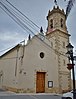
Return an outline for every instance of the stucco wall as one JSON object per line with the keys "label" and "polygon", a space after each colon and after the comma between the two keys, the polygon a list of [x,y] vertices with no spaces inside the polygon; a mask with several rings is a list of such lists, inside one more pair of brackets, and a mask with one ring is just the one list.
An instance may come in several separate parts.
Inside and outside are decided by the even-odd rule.
{"label": "stucco wall", "polygon": [[2,71],[3,72],[1,76],[0,75],[1,79],[1,85],[4,86],[13,87],[17,87],[17,77],[15,73],[16,71],[17,73],[16,69],[16,65],[18,65],[18,61],[17,63],[18,58],[17,54],[20,52],[16,50],[18,49],[16,49],[14,50],[9,53],[5,55],[1,58],[0,59],[0,73]]}
{"label": "stucco wall", "polygon": [[[53,81],[53,87],[58,87],[58,72],[57,61],[57,57],[54,51],[55,50],[53,50],[49,47],[43,43],[35,37],[34,39],[33,37],[33,40],[29,42],[29,44],[25,47],[25,51],[23,61],[23,63],[20,67],[20,68],[22,71],[23,72],[19,73],[19,88],[25,88],[26,90],[29,89],[36,91],[36,72],[46,72],[45,81],[46,79],[45,84],[47,90],[48,86],[48,81]],[[42,60],[40,57],[40,52],[44,52],[44,57]]]}

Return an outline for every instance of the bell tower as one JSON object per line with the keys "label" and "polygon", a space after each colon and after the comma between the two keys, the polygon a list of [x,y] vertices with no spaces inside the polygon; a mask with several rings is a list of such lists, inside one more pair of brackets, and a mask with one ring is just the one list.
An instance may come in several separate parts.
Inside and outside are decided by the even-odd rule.
{"label": "bell tower", "polygon": [[48,22],[47,33],[48,34],[56,29],[58,29],[62,31],[67,32],[66,21],[66,17],[63,9],[61,10],[60,11],[59,6],[56,7],[54,6],[52,11],[49,10],[47,18]]}
{"label": "bell tower", "polygon": [[59,89],[58,89],[60,93],[66,92],[70,90],[71,90],[71,73],[67,68],[68,58],[66,57],[66,53],[67,51],[66,46],[68,45],[69,41],[69,37],[70,35],[67,30],[66,23],[66,17],[65,13],[63,9],[61,10],[58,5],[57,7],[54,6],[51,12],[50,10],[49,10],[47,18],[48,23],[46,35],[46,38],[49,39],[50,43],[51,41],[51,46],[52,48],[55,52],[57,56],[57,64],[58,62],[57,67],[58,71],[58,75]]}

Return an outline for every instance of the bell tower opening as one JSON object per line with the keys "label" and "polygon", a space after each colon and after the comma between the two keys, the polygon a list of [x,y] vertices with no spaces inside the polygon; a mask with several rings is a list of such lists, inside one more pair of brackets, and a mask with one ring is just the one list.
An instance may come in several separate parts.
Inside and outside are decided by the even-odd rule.
{"label": "bell tower opening", "polygon": [[63,19],[61,17],[61,27],[62,29],[64,24],[63,23]]}
{"label": "bell tower opening", "polygon": [[53,19],[51,19],[50,22],[50,27],[52,30],[53,26]]}

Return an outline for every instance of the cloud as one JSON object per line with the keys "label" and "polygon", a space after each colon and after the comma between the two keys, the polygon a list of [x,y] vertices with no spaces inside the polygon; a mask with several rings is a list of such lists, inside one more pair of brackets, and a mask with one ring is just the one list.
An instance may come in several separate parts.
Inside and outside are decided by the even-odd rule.
{"label": "cloud", "polygon": [[24,34],[16,32],[11,32],[13,31],[9,32],[4,32],[0,33],[0,51],[12,46],[14,46],[19,43],[23,40],[26,39],[26,35],[25,37]]}

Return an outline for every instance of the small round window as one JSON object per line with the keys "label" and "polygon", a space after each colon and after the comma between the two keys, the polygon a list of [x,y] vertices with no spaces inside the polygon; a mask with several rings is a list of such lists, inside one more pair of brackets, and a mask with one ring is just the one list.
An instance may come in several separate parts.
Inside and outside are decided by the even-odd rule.
{"label": "small round window", "polygon": [[44,58],[44,53],[42,51],[40,54],[41,59],[42,58]]}

